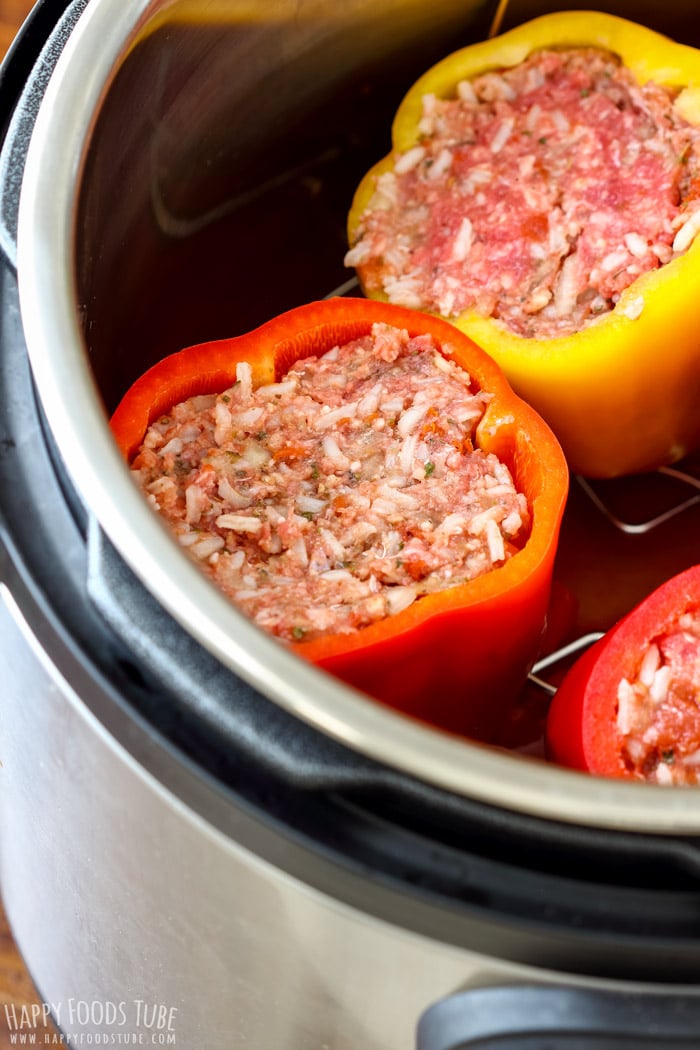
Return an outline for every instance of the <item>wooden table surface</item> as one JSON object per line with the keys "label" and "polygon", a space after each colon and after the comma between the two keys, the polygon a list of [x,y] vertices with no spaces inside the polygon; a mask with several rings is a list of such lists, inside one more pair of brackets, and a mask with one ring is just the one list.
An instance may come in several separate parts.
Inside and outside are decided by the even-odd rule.
{"label": "wooden table surface", "polygon": [[22,23],[33,6],[33,0],[0,0],[0,55],[4,55]]}
{"label": "wooden table surface", "polygon": [[[11,1042],[6,1009],[12,1014],[12,1007],[19,1016],[22,1006],[29,1007],[40,1002],[35,989],[15,945],[4,913],[0,906],[0,1050],[7,1050],[16,1044]],[[34,0],[0,0],[0,56],[4,56],[19,28],[33,6]],[[43,1042],[45,1033],[53,1033],[53,1029],[47,1029],[43,1027],[36,1029],[37,1043]]]}

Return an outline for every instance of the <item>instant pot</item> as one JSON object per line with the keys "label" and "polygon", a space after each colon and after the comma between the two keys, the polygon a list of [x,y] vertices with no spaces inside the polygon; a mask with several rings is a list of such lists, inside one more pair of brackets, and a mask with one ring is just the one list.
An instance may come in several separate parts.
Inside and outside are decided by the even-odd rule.
{"label": "instant pot", "polygon": [[[697,790],[598,780],[546,763],[535,738],[518,747],[481,746],[404,717],[299,660],[241,616],[172,542],[135,487],[110,435],[106,420],[127,386],[155,360],[185,345],[244,332],[290,306],[356,289],[344,264],[346,215],[358,178],[388,149],[391,114],[415,76],[443,54],[488,34],[497,16],[506,27],[545,11],[547,4],[436,0],[44,0],[36,5],[1,69],[0,244],[0,829],[2,894],[17,945],[67,1045],[175,1045],[191,1050],[467,1050],[596,1050],[695,1047],[700,1026],[700,804]],[[556,573],[579,603],[573,651],[676,571],[698,561],[699,475],[691,461],[656,475],[595,486],[573,478]],[[603,7],[699,45],[694,4]],[[535,669],[529,688],[548,692],[556,653]]]}

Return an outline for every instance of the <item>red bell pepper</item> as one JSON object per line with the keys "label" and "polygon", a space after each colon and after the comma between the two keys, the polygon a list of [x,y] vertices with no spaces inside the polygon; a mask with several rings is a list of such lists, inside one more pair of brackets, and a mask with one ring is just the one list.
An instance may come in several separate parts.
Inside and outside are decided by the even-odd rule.
{"label": "red bell pepper", "polygon": [[[686,783],[693,780],[692,770],[682,771],[683,759],[700,749],[700,699],[697,694],[700,681],[700,641],[692,633],[700,628],[678,622],[685,616],[700,617],[700,564],[673,577],[655,590],[577,660],[564,679],[551,704],[546,725],[547,754],[552,761],[568,767],[603,776]],[[648,685],[641,684],[640,724],[629,725],[628,713],[620,713],[620,703],[628,705],[629,689],[620,683],[635,684],[641,672]],[[653,693],[651,685],[657,654],[644,674],[643,662],[652,645],[660,653],[661,683],[671,688],[665,695]],[[635,745],[641,738],[643,746]]]}
{"label": "red bell pepper", "polygon": [[466,336],[441,319],[400,307],[362,299],[332,299],[292,309],[247,335],[191,347],[160,361],[130,388],[111,419],[112,431],[126,460],[133,458],[150,423],[180,401],[194,394],[221,392],[235,381],[236,362],[247,361],[252,369],[254,386],[278,380],[297,359],[331,349],[368,333],[377,321],[407,330],[411,336],[431,333],[438,347],[449,346],[452,360],[468,372],[475,387],[493,394],[475,435],[484,452],[493,452],[509,467],[516,485],[527,499],[533,522],[524,546],[502,565],[467,583],[420,598],[405,610],[350,634],[335,634],[290,644],[294,652],[378,699],[418,718],[486,741],[495,738],[500,721],[520,689],[538,651],[545,624],[559,530],[568,487],[568,470],[558,442],[538,415],[512,392],[499,367]]}

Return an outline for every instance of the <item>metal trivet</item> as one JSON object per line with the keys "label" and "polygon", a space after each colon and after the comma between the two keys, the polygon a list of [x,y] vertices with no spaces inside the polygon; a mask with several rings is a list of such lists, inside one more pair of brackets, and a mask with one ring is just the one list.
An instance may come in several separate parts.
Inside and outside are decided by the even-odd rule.
{"label": "metal trivet", "polygon": [[669,507],[647,519],[639,522],[629,521],[614,512],[609,501],[601,495],[595,484],[580,476],[575,479],[596,507],[614,526],[625,534],[636,535],[645,534],[686,510],[700,503],[700,479],[685,471],[670,467],[661,467],[654,473],[657,477],[668,478],[683,485],[697,490],[695,495],[673,501]]}
{"label": "metal trivet", "polygon": [[[682,513],[700,504],[700,479],[688,471],[672,467],[662,467],[645,477],[645,484],[649,487],[655,486],[656,491],[649,493],[648,499],[662,500],[665,504],[663,508],[639,521],[629,520],[624,511],[620,514],[614,507],[614,496],[605,490],[610,484],[623,485],[627,482],[639,485],[639,478],[619,479],[616,483],[606,482],[592,482],[577,475],[576,481],[595,507],[616,529],[627,535],[644,535]],[[551,696],[556,693],[557,687],[542,676],[543,672],[565,661],[588,647],[603,636],[604,632],[590,632],[549,654],[534,665],[528,677],[530,683]],[[687,487],[696,491],[692,496],[680,495],[681,491]],[[672,487],[668,487],[667,480],[672,483]]]}
{"label": "metal trivet", "polygon": [[590,632],[556,650],[536,663],[528,676],[528,680],[538,688],[552,696],[556,693],[558,687],[540,676],[542,672],[570,658],[603,637],[604,632]]}

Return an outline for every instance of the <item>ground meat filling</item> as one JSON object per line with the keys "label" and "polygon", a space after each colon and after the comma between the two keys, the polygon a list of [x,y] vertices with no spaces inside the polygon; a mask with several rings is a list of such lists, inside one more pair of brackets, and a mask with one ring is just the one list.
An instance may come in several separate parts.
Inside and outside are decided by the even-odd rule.
{"label": "ground meat filling", "polygon": [[[425,96],[420,144],[395,158],[394,169],[381,175],[345,263],[357,267],[367,290],[384,292],[390,301],[452,317],[467,310],[497,318],[521,336],[547,338],[575,332],[615,307],[621,292],[643,273],[658,268],[689,248],[700,226],[700,130],[685,121],[674,106],[674,92],[650,82],[641,87],[613,54],[594,49],[535,52],[519,66],[460,82],[454,100]],[[641,296],[626,307],[632,318],[644,309]]]}
{"label": "ground meat filling", "polygon": [[683,614],[668,632],[654,640],[644,655],[638,677],[634,680],[622,679],[618,689],[618,728],[624,737],[623,757],[629,769],[641,778],[660,784],[700,784],[700,611]]}
{"label": "ground meat filling", "polygon": [[460,584],[503,564],[525,541],[530,524],[527,503],[499,458],[474,447],[474,434],[491,396],[473,389],[468,375],[439,351],[430,336],[409,337],[404,331],[378,323],[368,336],[298,362],[280,382],[252,390],[250,366],[238,365],[236,385],[219,396],[190,398],[151,426],[133,463],[134,477],[184,547],[236,604],[266,630],[285,640],[310,639],[327,633],[351,632],[404,609],[421,596]]}

